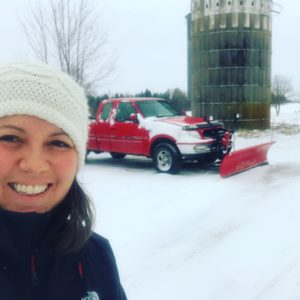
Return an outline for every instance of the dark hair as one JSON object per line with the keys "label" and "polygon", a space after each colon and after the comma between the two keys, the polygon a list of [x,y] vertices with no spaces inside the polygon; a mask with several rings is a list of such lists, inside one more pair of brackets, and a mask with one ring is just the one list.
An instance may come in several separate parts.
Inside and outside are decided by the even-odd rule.
{"label": "dark hair", "polygon": [[91,236],[94,223],[94,209],[89,197],[83,189],[75,178],[70,189],[62,203],[62,208],[60,210],[66,220],[62,229],[56,239],[56,245],[55,247],[58,252],[62,254],[75,253],[82,247],[89,238]]}

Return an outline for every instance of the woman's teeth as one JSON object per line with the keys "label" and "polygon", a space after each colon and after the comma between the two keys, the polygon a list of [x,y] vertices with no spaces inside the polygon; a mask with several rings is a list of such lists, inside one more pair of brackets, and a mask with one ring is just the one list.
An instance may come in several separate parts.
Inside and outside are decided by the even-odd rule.
{"label": "woman's teeth", "polygon": [[13,188],[12,189],[19,193],[29,195],[34,195],[42,193],[48,188],[48,185],[36,185],[34,186],[30,185],[26,185],[13,183],[9,185]]}

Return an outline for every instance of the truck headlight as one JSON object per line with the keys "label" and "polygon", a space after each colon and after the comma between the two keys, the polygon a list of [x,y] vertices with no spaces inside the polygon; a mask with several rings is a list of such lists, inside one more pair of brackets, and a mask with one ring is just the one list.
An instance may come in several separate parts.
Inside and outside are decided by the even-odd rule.
{"label": "truck headlight", "polygon": [[200,138],[200,136],[198,132],[199,131],[193,130],[189,131],[186,131],[186,132],[188,135],[198,139]]}

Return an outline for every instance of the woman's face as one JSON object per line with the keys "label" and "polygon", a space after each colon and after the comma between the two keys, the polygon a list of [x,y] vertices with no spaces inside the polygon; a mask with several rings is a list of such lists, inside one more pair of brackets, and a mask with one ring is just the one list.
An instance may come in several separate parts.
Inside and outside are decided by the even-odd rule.
{"label": "woman's face", "polygon": [[77,153],[73,142],[70,137],[59,128],[52,124],[36,117],[25,115],[14,115],[0,118],[0,207],[7,210],[17,212],[32,212],[43,213],[48,211],[60,203],[67,193],[75,177],[77,168]]}

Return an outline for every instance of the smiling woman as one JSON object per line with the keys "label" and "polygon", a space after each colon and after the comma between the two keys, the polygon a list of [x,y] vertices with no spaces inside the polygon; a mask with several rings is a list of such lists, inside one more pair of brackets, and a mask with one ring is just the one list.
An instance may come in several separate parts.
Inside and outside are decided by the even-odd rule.
{"label": "smiling woman", "polygon": [[90,201],[78,182],[76,176],[84,161],[88,118],[87,102],[82,89],[67,75],[46,65],[28,64],[12,64],[0,66],[0,238],[0,268],[6,272],[0,272],[0,284],[1,296],[5,299],[89,299],[90,295],[95,299],[126,300],[126,297],[121,285],[113,253],[107,240],[92,231],[93,221],[93,212]]}

